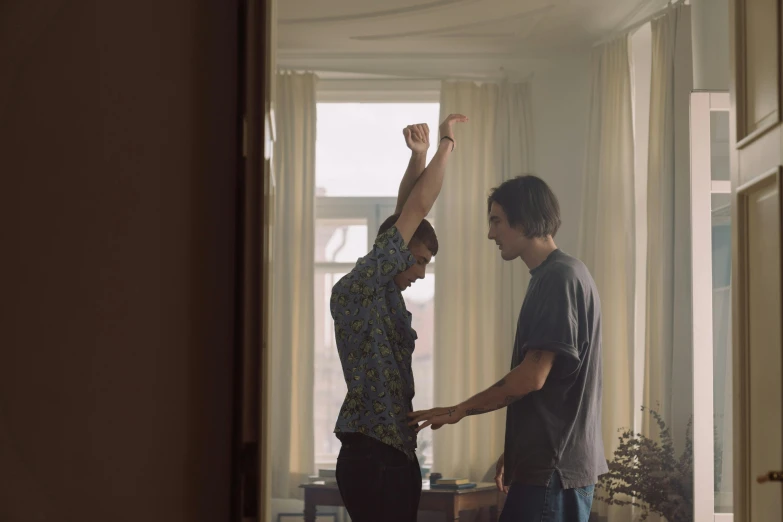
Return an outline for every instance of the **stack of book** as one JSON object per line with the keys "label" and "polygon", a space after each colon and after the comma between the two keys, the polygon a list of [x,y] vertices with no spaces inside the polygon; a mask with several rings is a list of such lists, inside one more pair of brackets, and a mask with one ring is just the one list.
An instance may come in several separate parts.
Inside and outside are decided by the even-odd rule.
{"label": "stack of book", "polygon": [[313,475],[309,477],[310,483],[313,484],[326,484],[324,485],[336,484],[336,477],[334,469],[319,469],[318,475]]}
{"label": "stack of book", "polygon": [[469,482],[469,479],[463,478],[439,478],[435,483],[431,483],[430,489],[437,489],[458,490],[476,488],[476,483]]}

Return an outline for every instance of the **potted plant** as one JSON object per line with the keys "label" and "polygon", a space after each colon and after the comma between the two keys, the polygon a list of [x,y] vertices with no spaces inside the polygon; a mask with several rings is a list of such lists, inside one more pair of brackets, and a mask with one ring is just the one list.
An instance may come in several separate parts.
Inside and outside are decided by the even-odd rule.
{"label": "potted plant", "polygon": [[693,522],[693,454],[692,419],[687,423],[685,448],[680,456],[676,456],[671,432],[658,412],[651,409],[647,409],[660,430],[660,442],[638,433],[634,434],[632,430],[624,429],[620,437],[620,444],[614,453],[613,460],[608,461],[609,472],[600,478],[596,495],[596,499],[611,505],[632,505],[641,509],[640,521],[646,520],[651,512],[661,515],[669,522]]}

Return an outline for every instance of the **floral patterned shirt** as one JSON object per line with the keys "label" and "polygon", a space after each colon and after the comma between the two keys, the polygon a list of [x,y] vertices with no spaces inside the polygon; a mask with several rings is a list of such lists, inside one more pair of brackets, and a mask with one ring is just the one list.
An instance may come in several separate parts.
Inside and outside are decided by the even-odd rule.
{"label": "floral patterned shirt", "polygon": [[416,261],[405,244],[397,228],[393,226],[376,238],[372,251],[358,260],[353,270],[338,281],[332,289],[330,309],[334,320],[336,342],[348,390],[335,427],[335,433],[362,433],[402,451],[410,458],[415,458],[416,432],[408,426],[407,415],[412,409],[412,399],[415,392],[411,361],[417,335],[411,326],[411,315],[407,310],[400,290],[393,281],[396,275],[414,265]]}

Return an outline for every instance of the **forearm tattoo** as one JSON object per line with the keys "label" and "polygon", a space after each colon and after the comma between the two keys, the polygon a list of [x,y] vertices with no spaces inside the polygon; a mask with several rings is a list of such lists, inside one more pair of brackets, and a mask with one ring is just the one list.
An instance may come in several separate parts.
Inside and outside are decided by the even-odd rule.
{"label": "forearm tattoo", "polygon": [[508,406],[514,402],[524,397],[524,395],[520,395],[516,396],[507,396],[503,402],[493,407],[477,408],[470,409],[466,411],[466,415],[469,416],[477,415],[494,411],[501,409]]}
{"label": "forearm tattoo", "polygon": [[[473,408],[466,411],[466,415],[469,416],[477,415],[494,411],[506,407],[524,397],[525,394],[521,395],[507,395],[504,401],[494,406],[487,407]],[[538,364],[542,360],[544,352],[539,350],[529,352],[529,355],[534,363]],[[495,384],[492,388],[501,388],[506,385],[506,380],[503,378]],[[450,411],[448,415],[452,415]]]}

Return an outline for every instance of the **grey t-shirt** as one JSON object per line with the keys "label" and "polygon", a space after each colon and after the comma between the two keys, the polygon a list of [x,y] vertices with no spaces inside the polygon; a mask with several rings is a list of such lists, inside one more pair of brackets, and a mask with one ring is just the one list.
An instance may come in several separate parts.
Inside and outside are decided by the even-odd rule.
{"label": "grey t-shirt", "polygon": [[553,351],[557,356],[543,388],[510,405],[507,412],[505,444],[505,478],[507,485],[514,481],[528,485],[546,485],[554,472],[558,472],[564,488],[585,487],[597,483],[598,477],[608,471],[601,435],[602,367],[601,358],[601,307],[595,284],[586,266],[579,260],[556,249],[542,264],[531,271],[531,279],[519,316],[512,362],[512,369],[520,364],[529,350]]}

